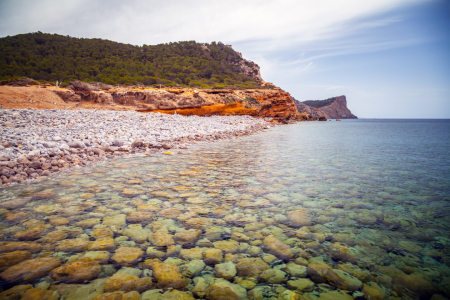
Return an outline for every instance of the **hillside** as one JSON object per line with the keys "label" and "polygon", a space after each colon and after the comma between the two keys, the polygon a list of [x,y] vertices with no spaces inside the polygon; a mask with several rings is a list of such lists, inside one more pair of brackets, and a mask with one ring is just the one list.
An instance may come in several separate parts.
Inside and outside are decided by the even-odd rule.
{"label": "hillside", "polygon": [[261,88],[264,84],[259,72],[259,66],[250,61],[243,59],[241,54],[233,50],[231,46],[213,42],[209,44],[203,44],[192,41],[187,41],[164,44],[138,46],[99,39],[76,38],[68,36],[38,32],[0,38],[0,79],[5,80],[20,77],[26,77],[45,82],[63,81],[63,86],[74,80],[89,82],[99,82],[112,85],[144,85],[149,86],[158,85],[223,89]]}
{"label": "hillside", "polygon": [[313,100],[301,101],[305,104],[312,107],[319,108],[332,104],[336,99],[336,97],[332,97],[334,98],[331,98],[323,100]]}
{"label": "hillside", "polygon": [[346,96],[338,96],[323,100],[312,100],[300,102],[300,101],[293,99],[296,106],[298,110],[301,114],[307,115],[309,120],[330,119],[357,119],[357,117],[351,113],[347,106]]}

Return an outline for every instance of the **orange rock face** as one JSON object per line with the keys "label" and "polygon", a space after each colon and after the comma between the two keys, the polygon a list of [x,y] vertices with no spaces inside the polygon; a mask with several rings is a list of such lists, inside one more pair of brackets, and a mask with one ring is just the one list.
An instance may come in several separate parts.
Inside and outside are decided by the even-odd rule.
{"label": "orange rock face", "polygon": [[[207,92],[200,92],[200,97],[208,99],[210,104],[197,107],[187,108],[157,109],[148,111],[172,114],[176,113],[187,116],[192,115],[206,116],[217,115],[249,115],[257,117],[271,117],[277,120],[285,121],[290,120],[297,120],[301,118],[290,94],[281,90],[261,90],[229,91],[223,90],[212,96]],[[225,104],[232,96],[236,102],[229,104]],[[248,104],[248,101],[253,101],[251,105]]]}

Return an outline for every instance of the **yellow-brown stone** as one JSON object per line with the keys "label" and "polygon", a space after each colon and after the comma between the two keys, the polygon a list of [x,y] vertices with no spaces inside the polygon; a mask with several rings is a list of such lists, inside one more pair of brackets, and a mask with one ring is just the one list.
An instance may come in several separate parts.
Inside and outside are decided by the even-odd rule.
{"label": "yellow-brown stone", "polygon": [[42,246],[38,243],[34,242],[0,242],[0,253],[9,252],[20,250],[26,250],[31,252],[32,253],[36,253],[41,251],[42,250]]}
{"label": "yellow-brown stone", "polygon": [[70,223],[70,220],[67,218],[52,218],[48,220],[50,221],[49,222],[53,225],[57,226],[66,225]]}
{"label": "yellow-brown stone", "polygon": [[182,259],[189,260],[201,260],[203,256],[203,250],[199,248],[193,248],[189,249],[182,249],[180,252],[180,256]]}
{"label": "yellow-brown stone", "polygon": [[138,248],[130,247],[122,247],[117,249],[111,259],[120,264],[123,266],[131,266],[137,264],[141,259],[144,255],[144,251]]}
{"label": "yellow-brown stone", "polygon": [[87,249],[88,249],[89,246],[91,242],[87,240],[83,239],[68,239],[66,240],[58,241],[55,247],[55,251],[60,252],[81,252]]}
{"label": "yellow-brown stone", "polygon": [[115,237],[114,236],[114,234],[112,230],[108,228],[97,228],[95,229],[94,229],[91,235],[93,237],[96,239],[111,238]]}
{"label": "yellow-brown stone", "polygon": [[187,220],[185,223],[186,227],[201,230],[206,230],[206,228],[213,225],[213,221],[211,219],[207,218],[194,218]]}
{"label": "yellow-brown stone", "polygon": [[276,256],[281,259],[290,259],[292,258],[294,254],[292,249],[286,244],[281,241],[274,236],[267,236],[264,240],[263,242],[265,246],[269,251],[269,253]]}
{"label": "yellow-brown stone", "polygon": [[171,264],[154,262],[152,268],[153,268],[154,276],[157,281],[157,288],[168,288],[181,289],[187,286],[188,282],[186,278],[182,275],[178,266]]}
{"label": "yellow-brown stone", "polygon": [[62,240],[67,238],[68,234],[64,231],[58,230],[56,231],[54,231],[50,232],[40,239],[39,242],[46,243],[51,243]]}
{"label": "yellow-brown stone", "polygon": [[50,257],[43,257],[24,261],[20,263],[10,267],[0,274],[0,278],[4,280],[9,283],[26,282],[31,282],[35,280],[45,276],[52,270],[60,266],[61,264],[60,260]]}
{"label": "yellow-brown stone", "polygon": [[116,249],[116,247],[115,240],[112,238],[100,238],[90,243],[88,250],[93,251],[112,251]]}
{"label": "yellow-brown stone", "polygon": [[202,232],[200,230],[194,229],[190,229],[188,230],[182,231],[175,234],[174,238],[175,242],[182,245],[187,244],[192,244],[196,243],[198,239]]}
{"label": "yellow-brown stone", "polygon": [[30,214],[21,212],[21,213],[10,214],[6,214],[5,217],[6,220],[10,222],[15,222],[20,220],[28,216]]}
{"label": "yellow-brown stone", "polygon": [[175,218],[183,212],[179,209],[173,208],[166,208],[168,209],[161,210],[158,214],[163,217],[171,219]]}
{"label": "yellow-brown stone", "polygon": [[126,220],[127,222],[132,224],[141,223],[149,223],[153,221],[154,216],[151,212],[143,211],[138,211],[136,212],[132,212],[131,214],[127,215]]}
{"label": "yellow-brown stone", "polygon": [[47,226],[45,225],[41,225],[34,227],[30,228],[25,231],[17,233],[13,236],[17,239],[23,241],[30,241],[39,239],[45,230]]}
{"label": "yellow-brown stone", "polygon": [[22,296],[21,300],[57,300],[60,298],[60,294],[56,291],[50,290],[46,290],[39,288],[33,288],[26,290],[25,294]]}
{"label": "yellow-brown stone", "polygon": [[151,241],[152,241],[154,245],[161,246],[166,246],[175,244],[175,242],[173,239],[173,235],[163,232],[157,232],[151,235]]}
{"label": "yellow-brown stone", "polygon": [[111,277],[108,278],[105,283],[105,292],[123,291],[125,292],[136,291],[140,293],[152,288],[153,286],[152,278],[150,277],[139,278],[139,277],[135,275],[123,274],[116,273]]}
{"label": "yellow-brown stone", "polygon": [[258,257],[259,258],[243,258],[238,260],[236,264],[236,268],[238,273],[238,276],[243,277],[255,277],[259,276],[260,273],[266,270],[270,269],[269,265],[262,260],[262,259]]}
{"label": "yellow-brown stone", "polygon": [[118,291],[110,293],[105,293],[94,297],[90,300],[141,300],[140,294],[136,291],[132,291],[128,293],[126,293],[121,291]]}
{"label": "yellow-brown stone", "polygon": [[32,288],[34,287],[30,284],[26,285],[17,285],[7,290],[0,293],[0,299],[11,300],[21,299],[27,290]]}
{"label": "yellow-brown stone", "polygon": [[291,226],[294,227],[310,226],[312,222],[311,214],[310,210],[305,208],[301,208],[293,211],[288,212],[287,216]]}
{"label": "yellow-brown stone", "polygon": [[223,260],[223,253],[220,249],[210,248],[212,249],[207,249],[207,250],[203,252],[203,259],[206,264],[214,264],[221,263]]}
{"label": "yellow-brown stone", "polygon": [[31,259],[31,252],[23,250],[17,250],[19,251],[15,251],[3,254],[0,254],[0,271],[3,271],[12,266],[22,262],[26,260]]}
{"label": "yellow-brown stone", "polygon": [[237,252],[239,249],[239,244],[237,241],[233,240],[230,240],[226,241],[217,241],[213,243],[215,248],[217,248],[224,252],[225,253],[229,253],[233,254]]}
{"label": "yellow-brown stone", "polygon": [[93,218],[91,219],[87,219],[80,221],[76,223],[75,222],[75,226],[83,228],[91,228],[96,225],[100,223],[101,221],[101,219],[99,218]]}
{"label": "yellow-brown stone", "polygon": [[93,261],[89,258],[83,258],[73,262],[67,263],[57,268],[50,272],[50,276],[55,280],[60,281],[65,281],[69,283],[81,283],[87,280],[89,281],[95,278],[100,274],[101,270],[101,266],[97,261]]}

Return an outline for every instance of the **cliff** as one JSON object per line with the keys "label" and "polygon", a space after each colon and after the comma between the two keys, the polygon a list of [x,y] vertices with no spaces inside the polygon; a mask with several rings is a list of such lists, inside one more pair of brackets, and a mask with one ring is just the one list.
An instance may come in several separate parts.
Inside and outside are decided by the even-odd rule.
{"label": "cliff", "polygon": [[357,119],[357,117],[351,113],[347,106],[346,96],[339,96],[328,99],[319,101],[309,101],[301,102],[294,99],[294,102],[299,112],[307,117],[308,120],[319,120],[320,118],[331,119]]}
{"label": "cliff", "polygon": [[54,91],[66,102],[77,102],[81,105],[90,103],[102,105],[106,108],[112,106],[126,106],[141,112],[156,112],[172,114],[208,116],[215,115],[250,115],[256,117],[266,117],[285,122],[292,120],[301,120],[302,118],[297,109],[290,94],[280,89],[262,89],[228,90],[179,88],[147,89],[127,89],[100,91],[76,91],[64,90]]}

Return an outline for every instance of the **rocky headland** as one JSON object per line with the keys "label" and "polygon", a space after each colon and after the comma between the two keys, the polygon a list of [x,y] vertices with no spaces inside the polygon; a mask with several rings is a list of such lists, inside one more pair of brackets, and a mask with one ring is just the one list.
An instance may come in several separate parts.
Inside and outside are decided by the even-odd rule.
{"label": "rocky headland", "polygon": [[[339,96],[324,100],[309,101],[301,102],[294,99],[294,102],[297,107],[298,111],[303,115],[307,116],[308,120],[315,120],[338,119],[357,119],[357,117],[351,113],[347,106],[346,96]],[[313,105],[308,105],[308,103],[311,104]]]}

